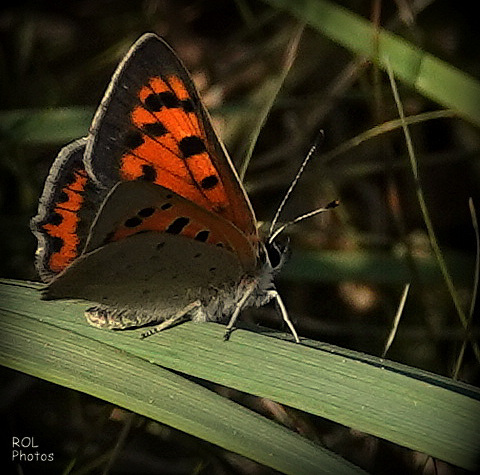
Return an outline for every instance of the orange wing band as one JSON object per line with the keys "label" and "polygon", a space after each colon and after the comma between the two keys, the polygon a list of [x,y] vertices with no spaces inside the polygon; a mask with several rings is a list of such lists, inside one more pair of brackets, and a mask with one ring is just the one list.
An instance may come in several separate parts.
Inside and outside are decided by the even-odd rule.
{"label": "orange wing band", "polygon": [[74,176],[74,181],[66,186],[62,191],[65,195],[66,200],[56,205],[54,211],[56,214],[58,223],[47,223],[42,226],[49,236],[55,239],[58,244],[50,257],[49,266],[52,272],[58,273],[69,265],[78,255],[79,238],[76,232],[79,221],[78,212],[84,202],[83,192],[88,179],[85,170],[76,170]]}

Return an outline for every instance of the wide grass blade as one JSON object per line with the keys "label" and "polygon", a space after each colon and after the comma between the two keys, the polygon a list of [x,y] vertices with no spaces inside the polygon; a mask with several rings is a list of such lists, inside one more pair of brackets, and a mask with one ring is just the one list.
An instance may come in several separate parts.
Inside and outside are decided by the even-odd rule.
{"label": "wide grass blade", "polygon": [[[332,453],[291,431],[235,403],[156,364],[162,355],[155,352],[138,356],[131,350],[122,351],[121,345],[110,345],[116,339],[102,342],[101,333],[94,339],[90,331],[83,332],[84,325],[65,325],[66,319],[80,309],[79,305],[46,305],[38,302],[38,293],[31,289],[4,284],[1,289],[0,308],[2,337],[0,341],[0,363],[5,366],[89,394],[166,424],[240,454],[287,474],[340,473],[363,473],[361,470]],[[139,339],[137,333],[131,340],[138,353],[153,346]],[[52,317],[44,318],[45,309]]]}
{"label": "wide grass blade", "polygon": [[[159,413],[153,414],[145,409],[158,402],[157,412],[163,407],[157,392],[140,401],[141,392],[125,384],[126,379],[135,380],[136,374],[131,365],[138,364],[147,381],[153,376],[149,371],[163,373],[157,365],[267,398],[340,423],[425,453],[470,470],[477,468],[480,443],[480,392],[476,388],[419,370],[377,358],[307,340],[299,345],[253,332],[235,331],[228,343],[222,341],[223,327],[216,324],[184,324],[144,340],[138,339],[142,330],[111,332],[90,327],[83,321],[84,304],[73,302],[44,302],[39,300],[39,293],[32,284],[5,282],[0,288],[3,335],[2,363],[46,379],[54,371],[61,371],[54,381],[92,394],[177,427],[179,423]],[[232,437],[228,446],[211,435],[206,439],[265,463],[266,452],[261,460],[238,446],[240,438]],[[192,397],[195,402],[184,401],[189,412],[204,399],[204,393],[185,389],[185,398]],[[106,362],[94,354],[87,358],[90,347],[110,353]],[[219,422],[216,407],[212,403],[211,412],[200,417]],[[88,383],[95,381],[99,371],[103,383],[90,393]],[[35,342],[36,352],[47,352],[39,367],[38,357],[29,350]],[[73,374],[87,378],[84,386],[78,387],[78,377],[72,378],[72,370],[78,365]],[[62,342],[66,345],[59,360],[52,357]],[[177,389],[167,385],[169,389],[165,397],[175,400]],[[176,401],[169,401],[169,415],[180,410],[171,406]],[[63,359],[68,359],[69,372],[63,369]],[[118,399],[117,394],[128,396],[128,400]],[[74,350],[77,338],[81,350]],[[102,386],[117,388],[103,391]],[[34,337],[43,328],[41,338]],[[8,343],[10,338],[15,338],[15,344]],[[182,430],[190,430],[187,423]],[[27,331],[34,325],[36,331]],[[20,366],[19,353],[23,355]],[[85,352],[85,362],[80,361]]]}

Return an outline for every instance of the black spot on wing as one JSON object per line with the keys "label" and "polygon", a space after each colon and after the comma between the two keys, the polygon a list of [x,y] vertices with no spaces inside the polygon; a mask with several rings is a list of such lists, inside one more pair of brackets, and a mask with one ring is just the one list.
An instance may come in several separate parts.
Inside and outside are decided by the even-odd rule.
{"label": "black spot on wing", "polygon": [[124,223],[125,226],[129,228],[133,228],[138,226],[142,223],[142,219],[136,216],[126,220]]}
{"label": "black spot on wing", "polygon": [[201,180],[200,185],[203,189],[208,190],[213,188],[217,185],[219,181],[216,175],[211,175],[206,177]]}
{"label": "black spot on wing", "polygon": [[163,106],[158,93],[150,93],[145,99],[144,103],[147,108],[151,111],[153,112],[157,112],[161,110]]}
{"label": "black spot on wing", "polygon": [[156,122],[144,124],[143,127],[142,127],[146,134],[156,137],[160,137],[166,134],[168,131],[161,121]]}
{"label": "black spot on wing", "polygon": [[59,252],[60,252],[64,244],[64,242],[62,238],[54,236],[54,237],[51,238],[51,243],[52,249],[54,253]]}
{"label": "black spot on wing", "polygon": [[180,140],[179,144],[179,148],[184,158],[188,158],[195,155],[205,152],[206,150],[205,144],[201,138],[193,135],[194,136],[187,136]]}
{"label": "black spot on wing", "polygon": [[56,226],[60,225],[61,224],[63,220],[63,216],[57,212],[53,212],[47,216],[46,217],[42,224],[42,225],[49,224]]}
{"label": "black spot on wing", "polygon": [[141,179],[145,181],[152,182],[156,181],[157,175],[155,168],[151,165],[142,165],[142,174]]}
{"label": "black spot on wing", "polygon": [[210,232],[207,230],[201,230],[203,231],[199,231],[195,236],[194,239],[201,242],[206,242],[209,236]]}
{"label": "black spot on wing", "polygon": [[169,108],[176,108],[180,107],[180,103],[178,98],[177,97],[174,93],[169,91],[165,91],[158,94],[160,97],[161,102],[163,103],[164,107]]}
{"label": "black spot on wing", "polygon": [[165,232],[172,234],[180,234],[185,227],[189,224],[190,220],[189,218],[183,217],[179,217],[174,220],[167,228]]}
{"label": "black spot on wing", "polygon": [[181,103],[174,93],[170,91],[165,91],[158,93],[153,93],[147,96],[144,102],[145,106],[150,110],[154,112],[160,111],[163,107],[168,108],[177,108],[181,107]]}
{"label": "black spot on wing", "polygon": [[186,99],[181,101],[181,106],[183,110],[187,113],[194,112],[195,108],[195,106],[192,100],[190,99]]}
{"label": "black spot on wing", "polygon": [[151,207],[147,207],[149,208],[144,208],[142,209],[137,213],[139,217],[144,218],[146,218],[154,214],[155,210],[155,208]]}
{"label": "black spot on wing", "polygon": [[135,149],[140,146],[144,143],[144,139],[142,133],[138,130],[132,130],[127,133],[124,138],[124,144],[127,148],[132,150]]}
{"label": "black spot on wing", "polygon": [[67,202],[69,199],[69,198],[68,194],[64,191],[63,190],[58,194],[58,198],[57,202],[58,204]]}

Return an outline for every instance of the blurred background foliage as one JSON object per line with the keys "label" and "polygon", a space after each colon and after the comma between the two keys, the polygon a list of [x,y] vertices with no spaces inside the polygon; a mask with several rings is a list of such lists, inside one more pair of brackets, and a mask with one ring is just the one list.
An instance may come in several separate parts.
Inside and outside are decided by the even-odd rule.
{"label": "blurred background foliage", "polygon": [[[244,180],[259,220],[268,222],[320,129],[325,136],[281,217],[285,221],[338,198],[342,205],[334,211],[311,219],[290,230],[292,258],[277,283],[300,335],[381,356],[406,282],[412,285],[388,358],[450,377],[466,336],[434,258],[419,206],[402,130],[397,130],[364,142],[327,162],[322,157],[358,134],[399,116],[386,74],[306,26],[303,31],[294,62],[261,132]],[[219,132],[239,167],[251,143],[256,121],[284,71],[285,55],[300,25],[290,16],[258,0],[146,0],[140,1],[84,0],[72,1],[5,1],[0,11],[0,253],[0,276],[36,280],[33,259],[36,243],[28,227],[50,165],[61,146],[85,133],[116,65],[131,44],[145,31],[153,31],[167,38],[191,72]],[[10,371],[1,371],[4,384],[2,403],[10,425],[28,434],[41,433],[44,444],[55,447],[61,469],[75,459],[74,473],[102,473],[102,458],[128,424],[125,447],[111,473],[270,473],[261,467],[181,433],[140,418],[131,419],[101,401]],[[476,239],[468,204],[469,197],[478,208],[480,135],[477,127],[459,118],[426,121],[410,127],[427,206],[463,308],[467,313],[473,293]],[[380,24],[473,77],[480,78],[479,33],[475,4],[455,5],[447,0],[379,2],[335,2],[370,20],[378,15]],[[306,420],[290,413],[287,423],[375,473],[435,473],[460,473],[445,464],[426,463],[419,455],[316,418]],[[398,87],[407,116],[440,109],[438,105],[399,82]],[[468,345],[458,378],[472,384],[478,383],[478,365]],[[230,396],[283,422],[286,415],[260,401],[219,388]],[[279,317],[271,306],[244,314],[244,319],[279,327]]]}

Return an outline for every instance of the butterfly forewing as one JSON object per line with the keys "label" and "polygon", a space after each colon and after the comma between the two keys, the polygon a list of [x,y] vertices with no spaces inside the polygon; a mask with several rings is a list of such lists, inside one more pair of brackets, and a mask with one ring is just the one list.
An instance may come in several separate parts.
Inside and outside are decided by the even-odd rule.
{"label": "butterfly forewing", "polygon": [[138,40],[119,66],[93,121],[85,160],[87,169],[98,182],[111,188],[117,181],[141,180],[160,185],[233,223],[254,243],[257,239],[256,224],[252,209],[229,159],[214,132],[208,115],[201,102],[191,79],[182,64],[167,44],[156,35],[148,34]]}

